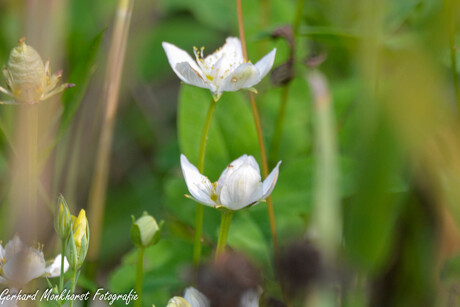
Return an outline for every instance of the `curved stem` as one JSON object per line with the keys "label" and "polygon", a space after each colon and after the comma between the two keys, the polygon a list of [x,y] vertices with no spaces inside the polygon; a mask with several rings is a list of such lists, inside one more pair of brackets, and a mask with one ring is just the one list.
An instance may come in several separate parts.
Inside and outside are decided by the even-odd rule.
{"label": "curved stem", "polygon": [[[206,150],[208,135],[211,122],[213,114],[215,109],[216,103],[213,98],[211,100],[206,118],[202,133],[199,151],[198,160],[198,169],[200,173],[203,173],[204,169]],[[195,232],[193,252],[193,263],[196,268],[200,262],[201,252],[201,238],[202,234],[203,214],[204,209],[202,204],[197,204],[196,211],[195,228]]]}
{"label": "curved stem", "polygon": [[[265,147],[259,115],[254,95],[251,91],[249,94],[253,116],[257,132],[260,152],[261,153],[262,167],[264,178],[268,176],[268,166],[266,152]],[[278,258],[278,244],[277,239],[275,218],[274,214],[273,203],[271,197],[267,197],[267,205],[270,225],[271,233],[274,245],[275,257]],[[237,11],[238,19],[239,33],[242,47],[243,55],[246,62],[247,60],[247,51],[244,31],[244,27],[243,16],[242,11],[241,0],[236,0]]]}
{"label": "curved stem", "polygon": [[144,252],[144,248],[140,247],[138,250],[137,269],[135,285],[135,291],[137,292],[139,299],[134,301],[134,306],[137,307],[141,307],[142,305],[142,297],[143,277],[143,268]]}
{"label": "curved stem", "polygon": [[215,254],[216,260],[225,250],[226,244],[229,230],[233,215],[234,211],[230,210],[227,210],[222,212],[220,229],[219,234],[216,252],[216,256]]}

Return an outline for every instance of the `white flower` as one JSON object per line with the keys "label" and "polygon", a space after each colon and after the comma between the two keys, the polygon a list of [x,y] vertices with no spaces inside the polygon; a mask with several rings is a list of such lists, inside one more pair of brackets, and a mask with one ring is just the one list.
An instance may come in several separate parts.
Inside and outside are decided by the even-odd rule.
{"label": "white flower", "polygon": [[188,189],[192,196],[197,202],[214,207],[225,207],[232,210],[237,210],[258,202],[268,197],[273,190],[278,178],[280,161],[265,180],[262,183],[258,164],[253,156],[244,155],[232,162],[222,173],[218,181],[212,184],[209,179],[200,173],[196,167],[190,163],[182,153],[181,158],[181,164],[182,170]]}
{"label": "white flower", "polygon": [[[202,293],[193,287],[188,287],[185,292],[184,297],[174,297],[169,300],[167,307],[210,307],[210,302],[208,298]],[[239,307],[259,307],[259,295],[258,291],[254,290],[248,290],[242,295]]]}
{"label": "white flower", "polygon": [[224,91],[236,91],[240,89],[251,89],[265,77],[273,65],[276,49],[274,49],[257,62],[255,65],[244,60],[240,39],[233,37],[228,37],[224,45],[213,53],[204,58],[203,47],[199,50],[194,47],[194,52],[196,59],[196,63],[188,53],[172,44],[164,42],[162,44],[167,56],[169,62],[173,70],[182,81],[188,84],[208,89],[212,92],[215,101],[218,100]]}
{"label": "white flower", "polygon": [[173,298],[169,300],[167,307],[210,307],[210,303],[207,297],[199,291],[193,287],[188,287],[185,292],[184,297],[173,297]]}
{"label": "white flower", "polygon": [[[44,258],[43,253],[40,248],[27,247],[20,239],[17,235],[5,245],[5,249],[0,243],[0,284],[9,284],[21,287],[37,277],[56,277],[60,275],[60,269],[61,255],[58,255],[51,265],[47,267]],[[65,271],[68,267],[68,263],[66,259],[64,259],[64,265]]]}

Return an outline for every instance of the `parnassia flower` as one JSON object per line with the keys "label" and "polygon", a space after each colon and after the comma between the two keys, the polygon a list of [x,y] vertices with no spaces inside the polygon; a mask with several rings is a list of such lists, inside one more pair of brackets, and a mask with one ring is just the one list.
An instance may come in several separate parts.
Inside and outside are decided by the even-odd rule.
{"label": "parnassia flower", "polygon": [[[193,287],[188,287],[185,292],[184,297],[174,297],[169,300],[167,307],[210,307],[211,304],[208,298],[202,293]],[[239,307],[259,307],[259,293],[254,290],[249,290],[242,296],[240,302]]]}
{"label": "parnassia flower", "polygon": [[195,288],[193,287],[188,287],[185,292],[184,297],[173,297],[173,298],[169,300],[167,307],[210,307],[210,303],[207,297]]}
{"label": "parnassia flower", "polygon": [[275,59],[276,50],[275,48],[255,64],[245,61],[244,59],[240,39],[233,37],[228,37],[224,45],[213,53],[204,58],[204,46],[199,51],[195,46],[194,51],[196,62],[188,53],[172,44],[164,42],[162,44],[167,56],[169,62],[173,70],[182,81],[188,84],[203,88],[210,89],[216,102],[224,91],[236,91],[242,89],[247,89],[256,91],[252,87],[258,83],[265,77],[272,67]]}
{"label": "parnassia flower", "polygon": [[[56,277],[60,275],[61,255],[58,255],[51,264],[47,266],[40,246],[37,248],[26,246],[17,235],[5,245],[5,249],[0,243],[0,284],[8,284],[20,287],[26,284],[32,280],[39,277]],[[69,265],[66,259],[64,259],[64,272],[68,269]]]}
{"label": "parnassia flower", "polygon": [[256,203],[268,197],[274,189],[276,182],[278,178],[280,161],[265,180],[262,182],[258,164],[253,156],[244,155],[230,163],[227,168],[223,171],[218,181],[213,183],[206,177],[200,173],[196,167],[190,163],[184,155],[181,155],[181,165],[183,174],[189,191],[193,199],[202,204],[214,207],[224,207],[231,210],[237,210]]}

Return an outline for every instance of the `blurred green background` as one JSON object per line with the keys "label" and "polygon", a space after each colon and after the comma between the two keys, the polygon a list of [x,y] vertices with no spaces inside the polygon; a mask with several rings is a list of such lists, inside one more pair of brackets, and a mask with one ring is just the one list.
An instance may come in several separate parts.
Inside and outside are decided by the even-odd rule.
{"label": "blurred green background", "polygon": [[[279,181],[272,195],[281,247],[306,236],[315,242],[312,227],[318,152],[314,149],[322,141],[315,138],[318,119],[306,74],[319,69],[328,79],[331,97],[338,173],[337,189],[343,233],[334,267],[339,267],[340,305],[349,306],[458,306],[459,276],[457,253],[460,243],[457,226],[460,221],[460,132],[457,89],[459,68],[454,63],[458,56],[458,6],[455,0],[304,0],[243,0],[243,7],[249,58],[254,63],[272,48],[278,48],[274,68],[290,60],[291,47],[284,38],[272,38],[270,33],[282,26],[297,24],[293,64],[279,153],[269,152],[271,168],[282,159]],[[195,203],[183,196],[187,191],[180,169],[179,157],[182,152],[196,165],[200,137],[210,97],[209,91],[181,84],[170,68],[160,42],[167,41],[191,53],[193,46],[206,46],[205,53],[210,53],[222,45],[226,37],[238,34],[235,2],[225,0],[135,0],[121,86],[120,102],[115,130],[98,273],[94,280],[82,276],[82,284],[90,288],[101,285],[114,292],[128,292],[134,286],[136,257],[129,236],[132,215],[138,217],[145,210],[166,223],[161,243],[146,250],[144,306],[164,306],[173,295],[181,295],[190,282]],[[56,118],[62,118],[65,128],[54,153],[45,161],[49,168],[45,202],[53,203],[59,192],[63,194],[73,209],[86,208],[101,125],[106,62],[117,1],[68,0],[59,2],[2,0],[0,4],[0,63],[6,64],[10,50],[22,35],[45,58],[50,58],[53,71],[64,69],[64,80],[78,84],[63,96],[63,106],[54,102]],[[205,172],[213,182],[229,162],[246,152],[261,160],[247,92],[224,93],[218,102],[209,137]],[[228,245],[245,253],[262,270],[268,295],[280,298],[273,266],[273,250],[266,207],[264,203],[236,213],[230,231]],[[9,201],[12,152],[8,142],[16,133],[14,106],[0,108],[2,125],[0,162],[1,238],[6,242],[17,229],[7,221]],[[277,87],[267,76],[257,87],[257,99],[267,149],[272,149],[276,123],[286,85]],[[204,225],[204,256],[209,257],[216,244],[220,218],[215,209],[205,208]],[[45,255],[53,255],[56,250],[50,211],[41,240],[45,243]]]}

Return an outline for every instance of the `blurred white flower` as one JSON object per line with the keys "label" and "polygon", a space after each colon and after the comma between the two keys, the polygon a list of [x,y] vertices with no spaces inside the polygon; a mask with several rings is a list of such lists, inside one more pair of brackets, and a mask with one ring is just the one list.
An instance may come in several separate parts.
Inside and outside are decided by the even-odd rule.
{"label": "blurred white flower", "polygon": [[199,291],[193,287],[188,287],[185,292],[184,297],[173,297],[173,298],[169,300],[167,307],[210,307],[210,303],[206,296]]}
{"label": "blurred white flower", "polygon": [[233,37],[228,37],[224,45],[213,53],[204,58],[204,46],[199,51],[195,46],[194,51],[196,62],[188,53],[172,44],[164,42],[162,44],[167,56],[169,62],[173,70],[182,81],[188,84],[208,89],[212,92],[215,101],[218,100],[224,91],[236,91],[240,89],[250,89],[258,83],[265,77],[272,67],[275,59],[276,49],[274,49],[257,62],[255,65],[244,60],[240,39]]}
{"label": "blurred white flower", "polygon": [[[6,244],[5,249],[0,243],[0,284],[8,284],[20,287],[26,284],[32,280],[39,277],[56,277],[60,275],[60,270],[61,254],[54,260],[50,266],[46,266],[43,254],[40,247],[36,248],[26,246],[16,234],[13,239]],[[67,271],[68,265],[66,258],[64,261],[64,267]]]}
{"label": "blurred white flower", "polygon": [[[208,298],[202,293],[193,287],[188,287],[185,292],[184,297],[174,297],[169,300],[167,307],[210,307],[210,302]],[[259,307],[259,295],[258,291],[254,290],[249,290],[242,295],[240,305],[239,307]]]}
{"label": "blurred white flower", "polygon": [[193,199],[202,204],[214,207],[225,207],[232,210],[237,210],[258,202],[266,198],[270,195],[274,188],[278,178],[280,161],[265,180],[262,182],[258,164],[253,156],[244,155],[232,162],[222,173],[218,181],[212,184],[209,179],[200,173],[196,167],[190,163],[182,153],[181,158],[181,165],[183,174],[189,191]]}

